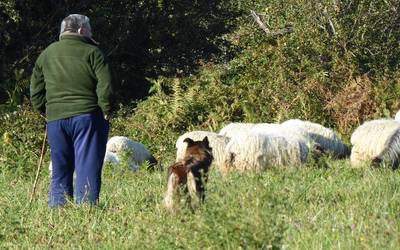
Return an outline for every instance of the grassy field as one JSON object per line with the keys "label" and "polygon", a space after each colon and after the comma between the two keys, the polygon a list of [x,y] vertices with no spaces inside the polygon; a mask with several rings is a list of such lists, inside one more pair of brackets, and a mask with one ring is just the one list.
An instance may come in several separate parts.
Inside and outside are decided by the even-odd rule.
{"label": "grassy field", "polygon": [[72,203],[62,209],[47,209],[48,170],[42,174],[36,199],[29,210],[27,206],[32,180],[21,179],[10,173],[0,176],[0,219],[0,248],[82,248],[177,249],[378,249],[397,249],[400,245],[400,177],[399,172],[386,169],[351,169],[347,161],[326,160],[326,168],[318,168],[313,164],[300,168],[272,169],[261,174],[232,175],[223,179],[214,168],[209,183],[206,203],[194,213],[183,207],[177,214],[171,214],[163,210],[160,205],[165,189],[166,181],[165,172],[150,173],[145,171],[133,172],[107,167],[104,172],[100,207],[77,207]]}

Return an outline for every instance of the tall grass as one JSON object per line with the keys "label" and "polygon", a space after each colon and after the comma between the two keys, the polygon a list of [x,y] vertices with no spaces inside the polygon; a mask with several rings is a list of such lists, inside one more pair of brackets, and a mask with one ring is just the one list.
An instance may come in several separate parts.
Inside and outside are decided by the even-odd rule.
{"label": "tall grass", "polygon": [[400,243],[399,224],[400,194],[400,172],[386,169],[351,169],[347,161],[326,160],[327,168],[319,168],[311,165],[299,168],[272,169],[261,174],[235,174],[223,179],[214,168],[208,186],[206,203],[194,213],[183,206],[175,215],[166,211],[159,205],[165,192],[166,180],[164,172],[149,173],[145,171],[133,172],[107,167],[104,172],[101,199],[99,207],[77,207],[72,203],[61,209],[47,209],[48,174],[42,175],[38,190],[37,197],[29,209],[27,202],[32,182],[6,173],[0,177],[0,213],[2,220],[0,227],[0,248],[82,248],[177,249],[268,249],[272,248],[293,249],[397,249]]}

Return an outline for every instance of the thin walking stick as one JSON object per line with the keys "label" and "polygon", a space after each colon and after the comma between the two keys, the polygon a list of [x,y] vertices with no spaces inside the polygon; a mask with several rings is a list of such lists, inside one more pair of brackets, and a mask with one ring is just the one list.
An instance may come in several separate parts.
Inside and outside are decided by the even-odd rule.
{"label": "thin walking stick", "polygon": [[31,194],[29,202],[29,206],[30,206],[33,200],[35,193],[39,177],[43,160],[44,156],[46,152],[46,148],[47,142],[46,144],[47,138],[47,127],[46,125],[44,136],[41,152],[40,157],[38,164],[35,178]]}

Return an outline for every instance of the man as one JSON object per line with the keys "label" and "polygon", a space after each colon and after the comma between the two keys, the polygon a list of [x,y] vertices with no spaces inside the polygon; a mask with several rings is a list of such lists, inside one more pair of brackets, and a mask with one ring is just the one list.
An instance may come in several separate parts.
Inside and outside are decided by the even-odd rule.
{"label": "man", "polygon": [[[109,66],[103,55],[92,38],[91,28],[88,17],[76,13],[65,18],[61,24],[60,39],[49,46],[41,53],[37,60],[32,73],[30,89],[32,105],[35,110],[46,114],[47,120],[48,141],[51,149],[52,171],[51,184],[49,194],[49,207],[56,207],[63,206],[66,202],[66,197],[75,196],[75,201],[78,205],[86,201],[97,205],[100,191],[102,167],[108,135],[109,127],[107,119],[110,111],[112,90],[111,85],[111,76]],[[73,186],[73,180],[74,170],[76,175],[74,193]]]}

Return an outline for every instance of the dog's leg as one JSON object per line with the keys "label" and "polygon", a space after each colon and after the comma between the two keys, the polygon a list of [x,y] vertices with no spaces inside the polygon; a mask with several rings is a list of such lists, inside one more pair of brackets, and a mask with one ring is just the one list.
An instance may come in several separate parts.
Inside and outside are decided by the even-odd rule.
{"label": "dog's leg", "polygon": [[189,172],[187,178],[187,186],[189,194],[191,201],[191,205],[192,209],[196,209],[199,205],[200,201],[200,197],[197,190],[196,186],[196,181],[203,181],[201,180],[196,180],[192,172]]}
{"label": "dog's leg", "polygon": [[173,172],[171,172],[168,178],[168,181],[166,194],[164,200],[164,206],[168,209],[172,211],[173,211],[175,207],[175,203],[174,205],[179,189],[179,178],[177,174]]}

